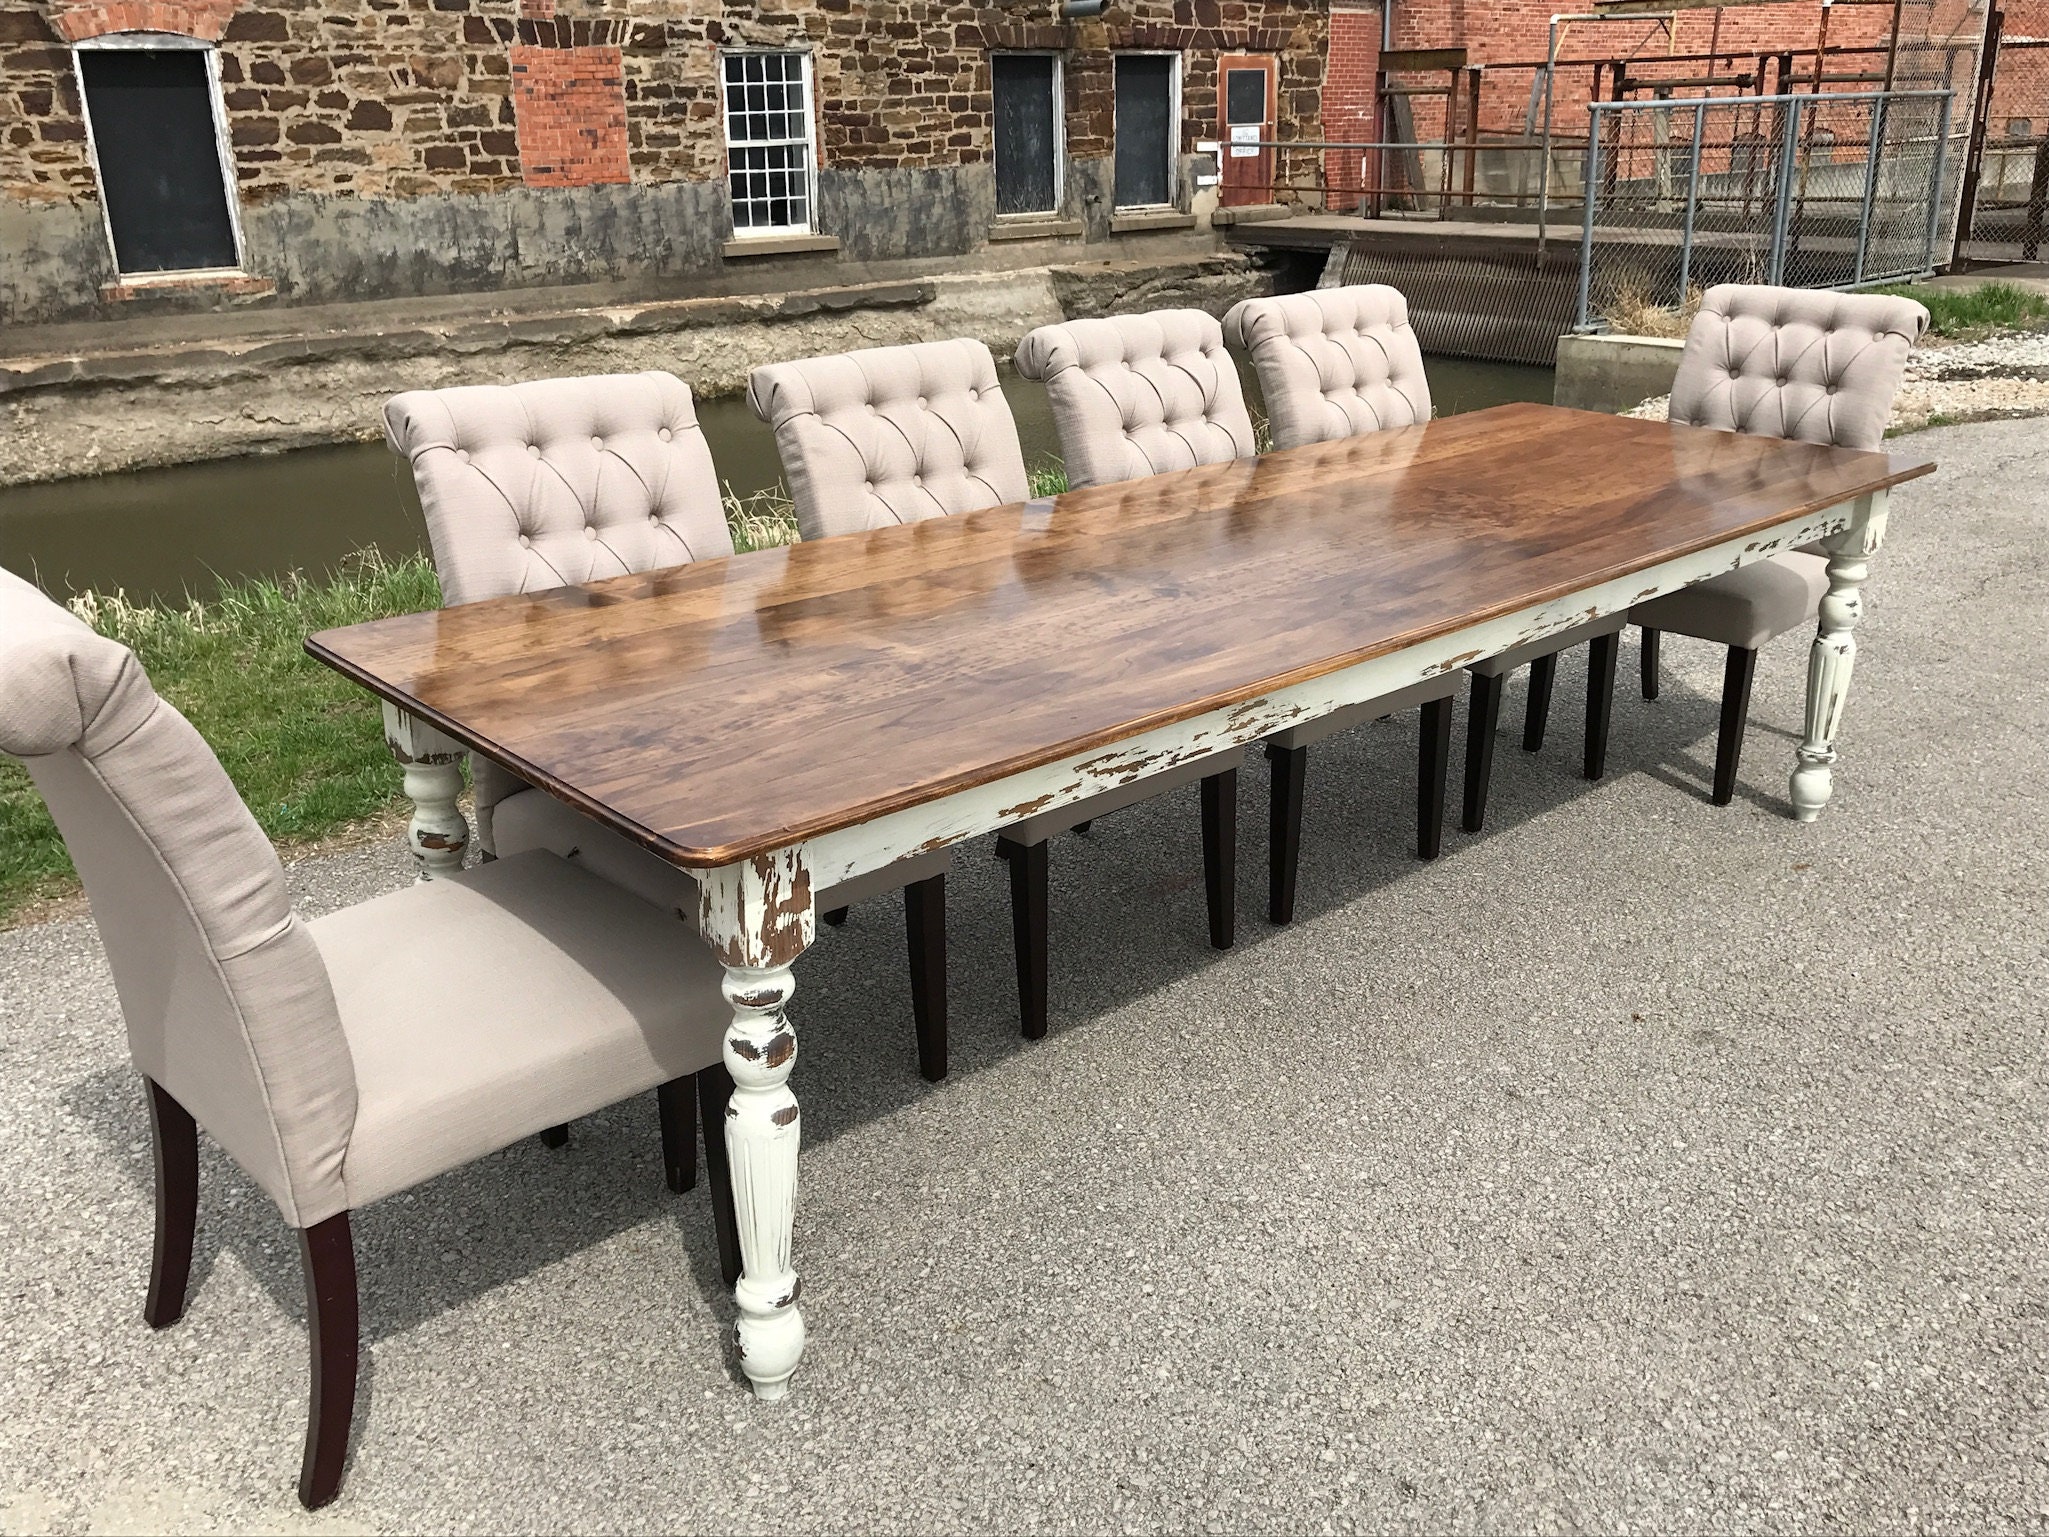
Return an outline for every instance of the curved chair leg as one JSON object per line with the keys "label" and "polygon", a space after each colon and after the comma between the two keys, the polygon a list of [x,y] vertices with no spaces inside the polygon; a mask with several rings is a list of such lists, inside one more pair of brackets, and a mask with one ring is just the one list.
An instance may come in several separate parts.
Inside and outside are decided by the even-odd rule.
{"label": "curved chair leg", "polygon": [[905,887],[905,908],[913,1009],[920,1074],[927,1082],[941,1082],[948,1073],[948,1017],[946,957],[946,878],[943,873]]}
{"label": "curved chair leg", "polygon": [[667,1081],[657,1087],[657,1098],[666,1183],[672,1193],[681,1194],[695,1188],[697,1180],[698,1108],[692,1076]]}
{"label": "curved chair leg", "polygon": [[1286,748],[1270,743],[1265,751],[1270,764],[1270,870],[1269,921],[1277,927],[1291,922],[1294,912],[1306,782],[1307,747]]}
{"label": "curved chair leg", "polygon": [[538,1134],[543,1145],[551,1149],[559,1149],[567,1145],[570,1130],[566,1123],[547,1128]]}
{"label": "curved chair leg", "polygon": [[1583,778],[1595,782],[1604,776],[1619,651],[1619,633],[1595,637],[1589,646],[1589,673]]}
{"label": "curved chair leg", "polygon": [[1202,779],[1201,791],[1205,879],[1210,938],[1213,949],[1228,950],[1235,942],[1235,885],[1237,769],[1231,769]]}
{"label": "curved chair leg", "polygon": [[1532,660],[1522,746],[1525,751],[1534,753],[1541,750],[1547,730],[1558,656],[1554,653]]}
{"label": "curved chair leg", "polygon": [[357,1278],[348,1214],[344,1212],[299,1232],[307,1291],[308,1328],[311,1351],[311,1386],[309,1420],[299,1486],[299,1498],[307,1509],[317,1509],[332,1501],[339,1492],[348,1449],[357,1378],[359,1345]]}
{"label": "curved chair leg", "polygon": [[847,922],[850,910],[846,907],[840,907],[819,914],[823,921],[832,927],[841,927]]}
{"label": "curved chair leg", "polygon": [[1732,800],[1747,724],[1748,711],[1757,653],[1754,649],[1731,647],[1726,660],[1712,801],[1716,805],[1729,805]]}
{"label": "curved chair leg", "polygon": [[156,1223],[151,1270],[144,1317],[152,1329],[166,1328],[182,1318],[189,1278],[196,1222],[197,1190],[197,1126],[189,1112],[153,1080],[145,1079],[152,1137],[156,1192]]}
{"label": "curved chair leg", "polygon": [[1453,700],[1448,696],[1425,703],[1421,710],[1417,799],[1418,829],[1418,857],[1426,861],[1436,859],[1440,855],[1448,784]]}
{"label": "curved chair leg", "polygon": [[1642,695],[1645,700],[1657,700],[1660,692],[1660,648],[1661,630],[1645,627],[1640,630],[1640,670]]}
{"label": "curved chair leg", "polygon": [[1047,841],[1021,845],[999,837],[997,850],[1010,864],[1013,927],[1022,1034],[1029,1039],[1044,1038],[1048,1024],[1047,978],[1049,865]]}
{"label": "curved chair leg", "polygon": [[1471,678],[1467,731],[1462,826],[1467,833],[1478,833],[1483,828],[1496,738],[1498,733],[1504,678],[1474,673]]}
{"label": "curved chair leg", "polygon": [[723,1064],[716,1064],[694,1075],[704,1136],[705,1166],[713,1213],[722,1278],[728,1289],[738,1283],[742,1267],[730,1163],[725,1134],[727,1104],[733,1092],[732,1078]]}

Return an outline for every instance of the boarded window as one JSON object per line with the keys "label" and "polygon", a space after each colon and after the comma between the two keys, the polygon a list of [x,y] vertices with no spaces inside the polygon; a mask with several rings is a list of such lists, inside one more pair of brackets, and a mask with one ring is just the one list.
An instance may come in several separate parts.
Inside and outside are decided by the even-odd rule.
{"label": "boarded window", "polygon": [[238,255],[214,112],[214,90],[204,50],[82,49],[79,57],[100,180],[118,268],[123,275],[236,267]]}
{"label": "boarded window", "polygon": [[1119,55],[1115,61],[1115,206],[1124,207],[1167,204],[1173,200],[1173,157],[1175,134],[1173,107],[1175,57],[1168,55]]}
{"label": "boarded window", "polygon": [[1058,201],[1058,117],[1056,57],[1043,54],[997,54],[991,56],[997,214],[1046,213],[1056,212]]}

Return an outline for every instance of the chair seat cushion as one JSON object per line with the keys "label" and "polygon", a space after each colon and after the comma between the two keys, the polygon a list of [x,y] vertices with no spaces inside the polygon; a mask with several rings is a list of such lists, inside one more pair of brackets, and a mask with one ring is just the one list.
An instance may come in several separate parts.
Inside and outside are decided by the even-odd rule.
{"label": "chair seat cushion", "polygon": [[1491,677],[1503,676],[1525,663],[1544,656],[1556,654],[1604,635],[1618,634],[1632,621],[1629,612],[1621,612],[1581,624],[1469,665],[1466,672]]}
{"label": "chair seat cushion", "polygon": [[[695,930],[698,921],[699,887],[696,878],[541,790],[529,788],[499,801],[493,812],[493,846],[500,857],[536,848],[548,850],[682,919]],[[816,908],[823,913],[851,905],[951,871],[953,856],[950,848],[914,856],[833,886],[816,897]]]}
{"label": "chair seat cushion", "polygon": [[1243,748],[1232,748],[1179,767],[1134,781],[1073,804],[1042,812],[1000,830],[1001,839],[1026,846],[1044,842],[1076,826],[1216,774],[1242,767],[1244,756]]}
{"label": "chair seat cushion", "polygon": [[1268,740],[1270,745],[1286,750],[1306,747],[1381,716],[1401,713],[1436,700],[1454,697],[1458,691],[1461,672],[1452,670],[1380,698],[1345,707],[1319,718],[1281,731]]}
{"label": "chair seat cushion", "polygon": [[1782,553],[1634,606],[1628,617],[1643,627],[1694,637],[1725,646],[1754,650],[1778,635],[1815,620],[1828,584],[1826,559],[1796,551]]}
{"label": "chair seat cushion", "polygon": [[730,1011],[720,996],[721,968],[696,934],[663,912],[552,853],[533,851],[428,882],[313,921],[308,927],[326,965],[357,1080],[357,1109],[341,1172],[350,1208],[361,1207],[546,1129],[717,1063]]}

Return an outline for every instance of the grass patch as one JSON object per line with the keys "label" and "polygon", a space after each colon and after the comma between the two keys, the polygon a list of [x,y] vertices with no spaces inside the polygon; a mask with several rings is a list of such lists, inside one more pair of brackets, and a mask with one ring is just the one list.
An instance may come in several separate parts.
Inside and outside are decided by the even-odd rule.
{"label": "grass patch", "polygon": [[1916,283],[1873,290],[1908,298],[1924,305],[1931,317],[1930,335],[1958,341],[1972,340],[2006,331],[2037,331],[2049,329],[2049,298],[2011,284],[1993,281],[1965,291]]}

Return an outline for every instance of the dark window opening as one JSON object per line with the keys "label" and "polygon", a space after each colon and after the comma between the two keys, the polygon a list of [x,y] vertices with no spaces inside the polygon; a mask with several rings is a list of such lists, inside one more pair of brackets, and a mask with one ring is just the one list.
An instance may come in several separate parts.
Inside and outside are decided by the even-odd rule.
{"label": "dark window opening", "polygon": [[1167,204],[1173,200],[1174,121],[1173,112],[1174,57],[1167,55],[1124,55],[1116,57],[1114,78],[1115,114],[1115,206],[1124,207]]}
{"label": "dark window opening", "polygon": [[998,54],[991,57],[994,122],[996,197],[998,214],[1051,213],[1058,209],[1056,59],[1051,55]]}
{"label": "dark window opening", "polygon": [[214,112],[214,91],[203,50],[86,49],[79,56],[100,181],[119,271],[125,275],[236,267],[238,255]]}
{"label": "dark window opening", "polygon": [[1264,125],[1267,121],[1267,71],[1234,69],[1226,72],[1227,122],[1232,125]]}

